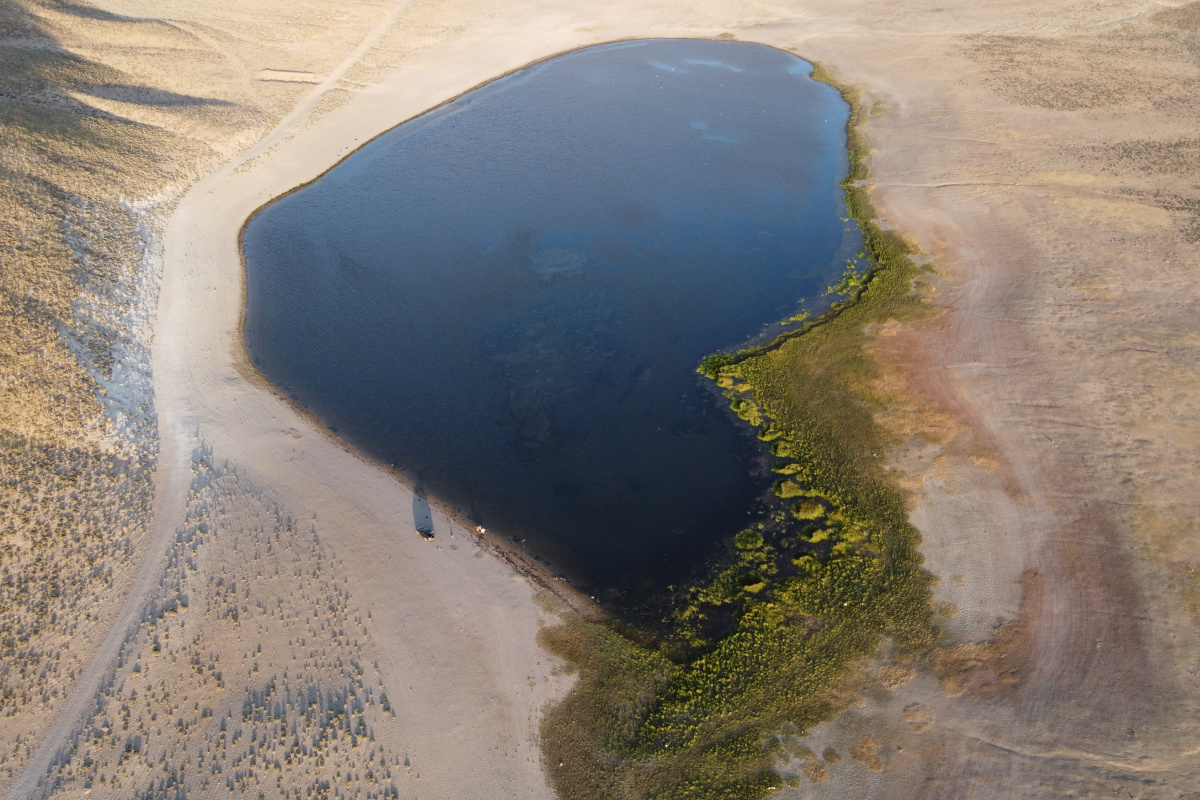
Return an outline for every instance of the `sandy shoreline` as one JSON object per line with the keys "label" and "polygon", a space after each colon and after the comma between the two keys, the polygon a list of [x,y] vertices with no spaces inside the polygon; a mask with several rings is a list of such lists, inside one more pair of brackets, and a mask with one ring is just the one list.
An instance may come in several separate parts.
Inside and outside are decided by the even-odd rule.
{"label": "sandy shoreline", "polygon": [[[552,567],[502,538],[503,531],[492,531],[490,536],[474,533],[474,524],[461,513],[432,496],[430,503],[449,525],[473,536],[476,545],[486,550],[539,587],[553,594],[575,613],[592,622],[602,622],[608,617],[590,597],[553,571]],[[258,214],[273,203],[318,181],[375,141],[402,126],[453,103],[463,97],[499,80],[580,48],[569,47],[537,58],[481,81],[418,112],[364,139],[355,138],[355,146],[318,174],[271,198],[257,207],[246,217],[237,233],[238,252],[243,276],[246,268],[244,238],[246,229]],[[238,335],[236,344],[239,348],[233,366],[247,382],[271,393],[315,429],[325,434],[328,440],[377,469],[389,474],[411,494],[415,488],[411,480],[396,468],[370,456],[332,431],[314,414],[272,383],[253,362],[244,335]],[[238,329],[244,332],[247,309],[246,295],[243,288]],[[620,43],[646,37],[628,37],[620,39],[598,41],[584,46],[589,47]],[[696,39],[713,37],[686,37]]]}
{"label": "sandy shoreline", "polygon": [[[477,546],[461,522],[439,511],[437,542],[424,542],[411,531],[411,491],[266,387],[245,355],[241,319],[244,291],[238,232],[257,208],[323,173],[375,136],[504,74],[577,47],[632,38],[734,38],[776,46],[823,65],[879,108],[864,130],[872,145],[871,173],[880,214],[935,259],[939,318],[914,328],[881,332],[881,391],[895,403],[894,428],[917,435],[894,456],[918,498],[914,510],[948,638],[951,681],[923,671],[811,735],[814,753],[871,732],[887,755],[883,773],[849,758],[793,796],[1009,797],[1135,789],[1146,797],[1198,790],[1191,745],[1200,693],[1195,678],[1200,533],[1196,529],[1198,352],[1193,323],[1200,301],[1195,244],[1197,161],[1185,145],[1200,123],[1192,18],[1151,2],[1022,3],[1000,10],[960,4],[858,4],[617,3],[593,10],[553,3],[367,3],[323,38],[263,62],[253,47],[290,23],[269,11],[178,2],[169,9],[131,0],[101,5],[131,18],[170,17],[169,36],[222,44],[222,76],[208,90],[239,97],[263,70],[319,83],[270,82],[277,126],[219,143],[235,156],[191,186],[162,225],[163,262],[152,366],[160,437],[154,527],[140,546],[137,575],[105,597],[114,619],[48,725],[7,795],[26,798],[57,758],[60,747],[88,724],[100,688],[115,673],[131,686],[176,680],[159,652],[158,631],[177,634],[164,650],[186,662],[189,637],[222,654],[232,693],[190,673],[196,703],[241,708],[242,689],[310,663],[332,670],[346,652],[366,669],[360,684],[385,687],[395,715],[367,710],[404,796],[550,798],[536,743],[540,710],[571,684],[536,643],[538,627],[554,620],[534,599],[536,587]],[[146,624],[144,608],[165,590],[182,534],[209,536],[190,587],[192,609]],[[271,588],[244,600],[238,625],[218,616],[221,574]],[[146,67],[147,80],[169,81],[170,66],[121,45],[92,54]],[[318,602],[269,582],[282,565],[300,593],[333,576]],[[91,795],[122,797],[134,786],[96,783]],[[1002,648],[985,645],[1004,623]],[[196,731],[216,723],[196,710]]]}

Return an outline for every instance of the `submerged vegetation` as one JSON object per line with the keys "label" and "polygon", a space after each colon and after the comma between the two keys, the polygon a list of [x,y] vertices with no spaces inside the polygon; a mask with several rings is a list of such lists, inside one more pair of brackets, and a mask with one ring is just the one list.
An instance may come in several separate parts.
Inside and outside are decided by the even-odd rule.
{"label": "submerged vegetation", "polygon": [[[830,311],[762,347],[706,358],[699,369],[727,395],[734,412],[757,430],[775,457],[777,509],[735,536],[729,556],[703,580],[676,594],[664,631],[653,637],[620,624],[596,625],[576,619],[543,633],[544,644],[579,670],[574,692],[545,718],[543,736],[548,772],[564,800],[607,798],[762,798],[784,784],[777,769],[792,735],[836,714],[852,699],[858,669],[888,637],[899,652],[920,653],[934,644],[929,574],[921,568],[917,530],[908,522],[903,495],[878,458],[893,442],[874,416],[882,404],[874,389],[877,367],[867,350],[874,327],[892,320],[913,320],[926,312],[914,287],[920,271],[899,236],[878,226],[864,186],[866,146],[858,127],[864,111],[854,91],[838,86],[853,109],[847,135],[851,167],[843,185],[849,217],[860,224],[871,269],[847,276],[834,290],[844,296]],[[819,66],[813,77],[837,86]]]}

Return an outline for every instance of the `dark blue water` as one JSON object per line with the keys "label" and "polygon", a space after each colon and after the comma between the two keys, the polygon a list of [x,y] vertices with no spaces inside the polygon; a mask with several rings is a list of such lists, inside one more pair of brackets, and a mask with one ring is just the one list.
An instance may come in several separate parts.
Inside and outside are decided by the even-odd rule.
{"label": "dark blue water", "polygon": [[[314,183],[267,206],[248,224],[244,240],[248,274],[246,336],[253,359],[268,377],[350,442],[420,481],[430,495],[475,517],[497,534],[525,539],[530,548],[585,585],[644,589],[678,580],[743,524],[768,481],[751,473],[763,449],[694,372],[702,356],[743,343],[796,311],[803,297],[817,303],[861,241],[841,222],[847,107],[835,90],[811,80],[806,62],[764,46],[729,42],[652,40],[579,50],[515,73],[385,134]],[[414,535],[409,520],[397,520],[397,535]]]}

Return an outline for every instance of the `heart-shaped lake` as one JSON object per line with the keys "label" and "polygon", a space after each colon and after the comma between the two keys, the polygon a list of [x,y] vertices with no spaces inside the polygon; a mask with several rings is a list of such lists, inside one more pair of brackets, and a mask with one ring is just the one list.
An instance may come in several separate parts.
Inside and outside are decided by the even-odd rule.
{"label": "heart-shaped lake", "polygon": [[[420,482],[431,496],[480,520],[491,532],[518,539],[582,585],[647,591],[680,579],[744,524],[770,481],[759,465],[765,449],[694,371],[701,357],[779,329],[804,298],[815,307],[862,243],[856,228],[842,221],[847,106],[835,90],[810,78],[810,65],[780,50],[742,42],[649,40],[592,47],[557,57],[509,75],[382,135],[315,182],[262,208],[243,233],[248,275],[246,338],[253,360],[269,378],[348,441]],[[414,535],[408,520],[397,520],[397,535]]]}

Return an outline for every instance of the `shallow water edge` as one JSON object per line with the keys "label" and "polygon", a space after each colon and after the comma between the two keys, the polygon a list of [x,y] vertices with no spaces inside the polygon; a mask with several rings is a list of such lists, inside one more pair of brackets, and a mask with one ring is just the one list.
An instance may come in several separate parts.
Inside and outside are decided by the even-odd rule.
{"label": "shallow water edge", "polygon": [[[272,208],[265,222],[244,228],[242,245],[249,269],[247,341],[277,382],[323,418],[333,431],[407,472],[413,483],[480,524],[546,546],[539,551],[561,570],[583,559],[594,584],[613,585],[619,570],[676,583],[701,548],[735,527],[755,494],[767,489],[765,477],[735,477],[765,454],[690,372],[708,349],[739,339],[827,283],[836,248],[853,251],[858,233],[837,223],[842,203],[836,182],[847,167],[838,129],[847,112],[840,98],[807,77],[812,67],[780,51],[756,45],[727,54],[756,78],[723,79],[710,68],[673,69],[731,45],[686,48],[676,40],[653,40],[575,51],[551,71],[531,72],[405,130],[297,202]],[[551,119],[538,110],[520,124],[548,126],[537,140],[553,146],[569,133],[567,153],[597,151],[591,170],[622,154],[603,131],[593,143],[592,117],[629,98],[617,129],[661,88],[663,82],[677,107],[653,114],[631,131],[667,126],[642,161],[668,146],[712,160],[662,184],[633,173],[609,186],[569,185],[581,167],[522,160],[485,170],[486,197],[461,209],[447,205],[467,175],[444,154],[508,143],[506,129],[492,123],[549,103]],[[682,210],[683,217],[648,229],[654,243],[646,252],[612,249],[614,242],[642,248],[644,233],[570,211],[533,212],[549,190],[575,192],[571,202],[601,206],[608,195]],[[477,254],[464,261],[443,243],[467,221],[481,220],[484,243],[505,232],[509,218],[550,226],[540,252],[522,241],[515,253]],[[507,191],[513,169],[532,170],[538,185],[515,211],[493,212],[496,191]],[[597,111],[575,109],[558,122],[551,103],[583,82],[577,106],[594,96],[587,83],[600,84]],[[598,238],[568,264],[556,230],[565,212],[568,227]],[[753,96],[731,104],[716,87],[749,82]],[[641,89],[604,86],[634,68]],[[758,106],[779,94],[794,101],[769,114]],[[660,250],[680,267],[640,263]],[[731,220],[703,233],[688,226],[703,220]],[[695,122],[725,111],[737,124]],[[363,203],[376,205],[364,219],[351,216]],[[418,160],[432,145],[441,148],[427,165]],[[710,144],[749,135],[744,145]],[[329,220],[301,228],[315,213]]]}
{"label": "shallow water edge", "polygon": [[[923,272],[900,236],[877,226],[867,194],[866,142],[859,128],[865,111],[854,89],[837,85],[822,69],[819,74],[842,92],[855,111],[847,130],[852,168],[844,184],[848,209],[861,227],[874,267],[844,302],[817,323],[777,342],[710,361],[705,366],[744,418],[773,440],[779,498],[795,501],[789,515],[802,526],[794,535],[762,525],[737,534],[737,551],[706,580],[681,590],[665,632],[653,637],[621,626],[593,625],[574,618],[543,634],[544,645],[578,669],[577,690],[544,718],[542,741],[549,774],[563,800],[609,797],[764,798],[785,785],[800,787],[809,757],[799,739],[812,725],[836,717],[875,681],[865,668],[886,636],[894,643],[888,659],[908,669],[938,640],[932,619],[932,576],[921,567],[920,534],[907,520],[906,494],[875,457],[895,443],[871,413],[880,401],[871,394],[870,325],[890,321],[916,321],[932,313],[916,288]],[[815,392],[801,376],[823,376]]]}

